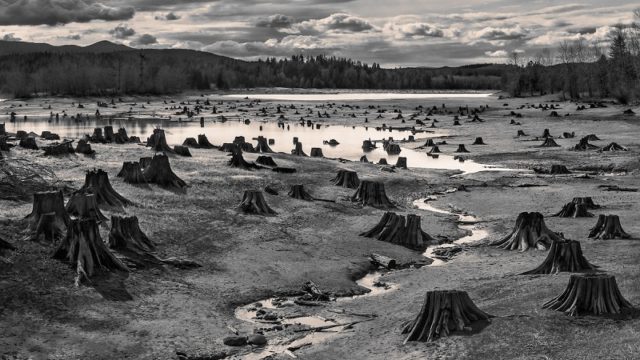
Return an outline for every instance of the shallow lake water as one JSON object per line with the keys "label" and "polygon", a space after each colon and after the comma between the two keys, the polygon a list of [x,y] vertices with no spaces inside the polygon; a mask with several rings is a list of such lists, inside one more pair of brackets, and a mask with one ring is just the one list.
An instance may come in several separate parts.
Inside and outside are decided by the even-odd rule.
{"label": "shallow lake water", "polygon": [[420,93],[398,92],[337,92],[335,93],[320,93],[302,94],[278,93],[268,94],[252,93],[224,95],[223,98],[234,99],[270,100],[281,101],[371,101],[375,100],[379,101],[384,100],[423,100],[444,99],[477,98],[489,98],[493,93]]}

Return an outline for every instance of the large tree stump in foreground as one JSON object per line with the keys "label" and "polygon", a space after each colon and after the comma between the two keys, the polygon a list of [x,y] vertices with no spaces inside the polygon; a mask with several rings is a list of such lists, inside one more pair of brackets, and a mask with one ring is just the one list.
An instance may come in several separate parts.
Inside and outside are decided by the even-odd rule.
{"label": "large tree stump in foreground", "polygon": [[98,206],[95,195],[91,194],[76,193],[72,195],[67,204],[66,210],[69,214],[81,219],[93,219],[99,222],[107,220],[106,216],[103,215]]}
{"label": "large tree stump in foreground", "polygon": [[117,175],[117,177],[122,177],[124,182],[131,184],[146,184],[147,182],[143,175],[143,173],[139,162],[124,162],[121,171]]}
{"label": "large tree stump in foreground", "polygon": [[584,204],[571,202],[564,205],[560,212],[559,212],[551,216],[558,217],[572,218],[585,217],[591,217],[594,215],[587,211],[587,206]]}
{"label": "large tree stump in foreground", "polygon": [[95,195],[98,205],[105,205],[115,207],[122,207],[132,205],[134,204],[114,190],[109,181],[108,175],[105,171],[99,169],[86,172],[85,182],[82,188],[77,193],[90,193]]}
{"label": "large tree stump in foreground", "polygon": [[560,272],[579,272],[592,271],[596,269],[596,266],[592,265],[588,261],[583,255],[580,243],[579,241],[571,240],[563,240],[559,241],[553,241],[548,254],[546,258],[541,265],[534,269],[523,273],[524,274],[556,274]]}
{"label": "large tree stump in foreground", "polygon": [[53,258],[68,262],[76,269],[77,273],[76,284],[78,284],[83,280],[89,280],[92,276],[100,271],[121,271],[128,272],[128,268],[110,252],[101,238],[97,222],[91,219],[83,220],[72,220],[67,231],[67,235],[59,245],[54,253]]}
{"label": "large tree stump in foreground", "polygon": [[261,155],[256,159],[256,163],[261,165],[274,167],[277,166],[277,165],[271,156],[265,156]]}
{"label": "large tree stump in foreground", "polygon": [[241,202],[238,208],[245,213],[261,215],[266,215],[277,214],[274,210],[269,207],[265,200],[262,192],[257,190],[247,190],[244,194]]}
{"label": "large tree stump in foreground", "polygon": [[291,152],[292,155],[301,156],[309,156],[303,151],[302,147],[302,143],[300,142],[296,142],[295,145],[295,147]]}
{"label": "large tree stump in foreground", "polygon": [[300,184],[296,184],[298,185],[292,185],[287,195],[291,197],[300,200],[311,201],[315,199],[304,189],[304,185]]}
{"label": "large tree stump in foreground", "polygon": [[434,242],[434,239],[428,234],[421,229],[421,217],[410,213],[406,218],[393,212],[386,212],[375,227],[358,235],[396,244],[412,249],[422,251],[428,246]]}
{"label": "large tree stump in foreground", "polygon": [[562,294],[544,304],[542,308],[560,311],[572,316],[587,314],[597,315],[612,314],[618,314],[625,309],[632,309],[633,307],[621,294],[614,276],[607,274],[572,274],[565,290]]}
{"label": "large tree stump in foreground", "polygon": [[198,144],[200,148],[208,149],[213,148],[216,146],[209,142],[208,138],[204,134],[200,134],[199,136],[198,134]]}
{"label": "large tree stump in foreground", "polygon": [[546,250],[554,240],[558,241],[563,239],[560,235],[548,229],[545,224],[543,215],[537,212],[523,212],[518,215],[515,226],[510,234],[503,238],[492,243],[491,245],[496,246],[503,249],[525,251],[534,246],[540,250]]}
{"label": "large tree stump in foreground", "polygon": [[67,227],[61,218],[53,212],[47,213],[41,215],[36,226],[28,230],[28,235],[24,238],[27,240],[51,244],[55,244],[64,237],[64,233]]}
{"label": "large tree stump in foreground", "polygon": [[631,236],[625,232],[621,226],[619,218],[617,215],[607,215],[601,214],[598,218],[596,225],[590,230],[588,237],[591,238],[601,239],[605,240],[618,238],[627,239]]}
{"label": "large tree stump in foreground", "polygon": [[351,188],[355,189],[359,186],[360,182],[356,171],[347,170],[343,169],[340,169],[335,177],[331,181],[334,185],[343,187],[347,188]]}
{"label": "large tree stump in foreground", "polygon": [[155,245],[142,231],[139,226],[138,218],[136,216],[126,217],[112,216],[111,221],[112,226],[109,235],[108,243],[110,248],[125,256],[127,260],[132,262],[138,267],[145,267],[148,265],[163,265],[162,260],[152,253],[155,249]]}
{"label": "large tree stump in foreground", "polygon": [[476,321],[488,321],[492,316],[480,310],[473,302],[465,291],[455,290],[436,290],[427,292],[422,308],[416,318],[404,327],[402,334],[408,334],[404,342],[405,344],[410,341],[430,342],[440,337],[448,336],[450,332],[471,331],[470,325]]}
{"label": "large tree stump in foreground", "polygon": [[147,147],[152,147],[154,151],[159,152],[163,152],[174,153],[173,149],[167,144],[165,133],[163,129],[156,128],[153,131],[152,135],[148,138],[147,143]]}
{"label": "large tree stump in foreground", "polygon": [[[28,221],[28,230],[33,233],[41,226],[43,221],[41,218],[46,215],[50,218],[45,221],[45,223],[51,223],[60,224],[62,229],[66,229],[71,219],[65,209],[63,195],[61,191],[55,191],[51,192],[36,192],[33,196],[33,203],[32,212],[24,218]],[[52,213],[55,220],[50,219]]]}
{"label": "large tree stump in foreground", "polygon": [[357,202],[365,206],[367,205],[378,208],[395,208],[395,206],[389,199],[386,194],[383,182],[376,182],[367,180],[363,180],[356,191],[351,198],[351,202]]}
{"label": "large tree stump in foreground", "polygon": [[149,183],[154,183],[160,186],[171,188],[183,189],[187,186],[185,182],[176,175],[171,169],[168,156],[161,154],[156,154],[153,158],[150,164],[143,172],[143,176],[147,181]]}

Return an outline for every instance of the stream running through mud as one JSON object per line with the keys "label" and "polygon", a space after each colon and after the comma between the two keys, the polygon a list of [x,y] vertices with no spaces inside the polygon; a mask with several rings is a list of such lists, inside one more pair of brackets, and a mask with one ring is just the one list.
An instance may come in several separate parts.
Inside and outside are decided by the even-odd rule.
{"label": "stream running through mud", "polygon": [[[260,327],[260,325],[277,327],[281,330],[288,326],[307,326],[311,328],[326,328],[327,331],[317,331],[300,329],[299,336],[269,336],[269,345],[254,348],[252,352],[235,355],[235,358],[250,360],[264,359],[279,354],[287,354],[293,358],[297,357],[292,351],[327,341],[341,333],[350,329],[354,322],[359,321],[346,320],[350,314],[343,312],[343,321],[338,320],[340,312],[335,312],[336,316],[328,318],[318,315],[313,315],[302,312],[295,312],[283,318],[271,321],[256,318],[257,312],[266,313],[279,309],[303,308],[307,311],[313,309],[313,306],[301,306],[294,303],[296,297],[276,297],[256,302],[236,308],[235,317]],[[432,267],[445,265],[445,261],[433,257],[433,250],[440,247],[448,247],[475,242],[485,239],[488,235],[488,231],[477,227],[478,220],[475,216],[463,213],[450,206],[453,210],[449,211],[437,208],[429,203],[435,200],[435,197],[416,199],[413,204],[417,209],[441,214],[458,216],[458,227],[468,234],[448,244],[433,245],[428,247],[422,255],[434,261],[428,266]],[[398,289],[399,285],[386,283],[381,280],[388,271],[384,270],[378,270],[369,273],[355,282],[360,286],[369,290],[366,294],[336,298],[333,304],[338,305],[345,302],[355,301],[364,297],[378,296],[389,292]],[[361,316],[366,318],[366,314],[355,315]],[[318,309],[325,309],[320,305]]]}

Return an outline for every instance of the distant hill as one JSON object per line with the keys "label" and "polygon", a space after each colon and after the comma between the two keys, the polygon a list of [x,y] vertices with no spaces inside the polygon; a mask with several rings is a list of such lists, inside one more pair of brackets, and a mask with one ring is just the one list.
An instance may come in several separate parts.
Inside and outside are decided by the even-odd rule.
{"label": "distant hill", "polygon": [[56,46],[45,43],[36,43],[16,41],[4,41],[0,40],[0,56],[9,55],[33,53],[41,53],[45,52],[54,53],[81,53],[85,52],[92,53],[102,53],[124,51],[132,51],[136,49],[120,44],[116,44],[108,41],[101,41],[91,45],[84,47],[73,45]]}

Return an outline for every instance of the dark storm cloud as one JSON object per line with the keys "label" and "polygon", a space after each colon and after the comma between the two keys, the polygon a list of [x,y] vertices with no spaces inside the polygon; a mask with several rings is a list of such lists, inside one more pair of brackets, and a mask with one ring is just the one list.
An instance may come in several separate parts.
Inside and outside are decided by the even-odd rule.
{"label": "dark storm cloud", "polygon": [[108,32],[111,34],[116,38],[119,39],[125,39],[135,35],[135,31],[134,29],[129,27],[125,24],[120,24],[110,31]]}
{"label": "dark storm cloud", "polygon": [[169,13],[165,15],[155,16],[155,20],[168,21],[173,21],[181,19],[181,16],[178,15],[173,12],[169,12]]}
{"label": "dark storm cloud", "polygon": [[90,0],[0,0],[0,25],[55,25],[76,22],[82,23],[94,20],[100,20],[113,21],[130,19],[134,16],[135,12],[134,8],[130,6],[110,6],[103,3]]}
{"label": "dark storm cloud", "polygon": [[136,46],[140,46],[156,44],[158,42],[156,37],[152,35],[148,34],[144,34],[139,37],[133,41],[132,40],[131,45]]}

